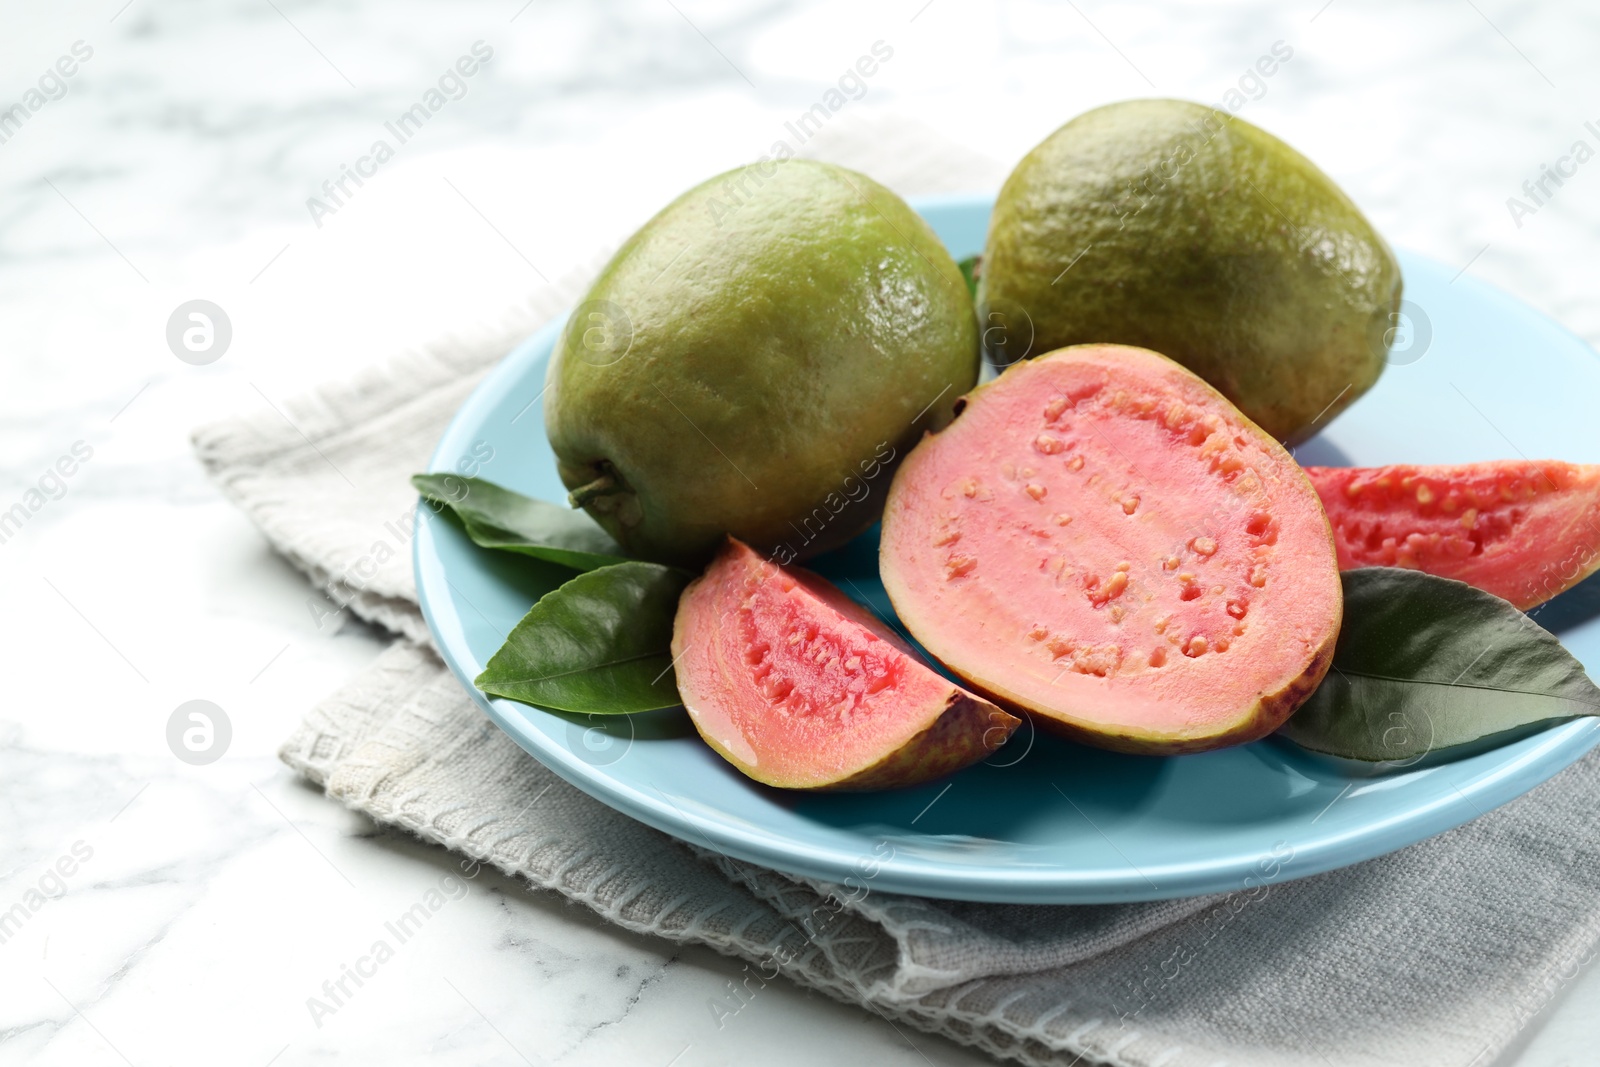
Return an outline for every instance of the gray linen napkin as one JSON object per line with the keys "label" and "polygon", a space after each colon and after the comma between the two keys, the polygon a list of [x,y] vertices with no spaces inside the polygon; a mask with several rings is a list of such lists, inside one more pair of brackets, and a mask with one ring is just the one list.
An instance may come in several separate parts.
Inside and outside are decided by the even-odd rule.
{"label": "gray linen napkin", "polygon": [[[400,635],[367,671],[313,710],[280,751],[285,763],[352,808],[560,893],[633,930],[705,945],[748,960],[753,983],[783,976],[885,1016],[1027,1064],[1070,1064],[1085,1059],[1135,1067],[1486,1064],[1575,973],[1600,939],[1600,756],[1591,756],[1526,797],[1454,831],[1388,857],[1329,874],[1189,901],[1093,907],[1000,906],[908,898],[796,879],[687,845],[620,815],[556,778],[489,723],[431,650],[415,597],[408,545],[414,499],[407,476],[423,468],[449,417],[490,365],[582,291],[588,269],[539,294],[495,327],[444,338],[285,405],[292,427],[275,414],[214,424],[195,433],[196,451],[213,477],[320,590],[312,610],[331,626],[351,612]],[[906,194],[997,187],[1004,168],[905,123],[860,122],[832,127],[807,145],[811,153],[858,168]]]}

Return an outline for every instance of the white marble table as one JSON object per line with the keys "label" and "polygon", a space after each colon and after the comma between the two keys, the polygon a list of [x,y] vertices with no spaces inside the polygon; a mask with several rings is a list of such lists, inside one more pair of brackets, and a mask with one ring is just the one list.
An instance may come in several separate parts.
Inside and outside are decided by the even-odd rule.
{"label": "white marble table", "polygon": [[[1491,280],[1600,341],[1590,266],[1600,241],[1600,162],[1580,169],[1533,214],[1514,220],[1505,201],[1566,151],[1600,112],[1593,61],[1600,13],[1557,3],[1249,3],[1219,15],[1199,5],[906,2],[808,5],[705,0],[390,2],[107,0],[36,5],[10,0],[0,22],[0,109],[22,102],[27,117],[0,125],[0,506],[40,504],[0,545],[0,910],[0,1063],[255,1064],[422,1059],[467,1064],[980,1063],[972,1053],[788,987],[771,985],[731,1019],[712,1010],[738,966],[604,926],[583,910],[485,873],[333,1013],[314,1019],[306,1006],[379,928],[449,871],[451,857],[374,828],[293,779],[272,754],[306,708],[370,660],[383,638],[358,626],[318,631],[304,582],[202,478],[186,447],[190,427],[232,411],[257,409],[431,334],[495,314],[701,177],[756,156],[877,40],[894,50],[851,109],[902,114],[1007,161],[1080,109],[1115,97],[1160,94],[1219,101],[1277,41],[1294,52],[1269,79],[1248,80],[1244,115],[1285,136],[1331,171],[1392,239]],[[1600,974],[1582,974],[1501,1061],[1523,1067],[1589,1063],[1600,1038]],[[221,305],[233,326],[229,350],[209,366],[181,363],[165,341],[170,313],[196,297]],[[207,766],[180,763],[165,739],[171,712],[193,698],[216,702],[233,726],[226,754]],[[479,41],[491,55],[389,159],[371,159],[371,144]],[[306,204],[348,166],[369,174],[316,219]]]}

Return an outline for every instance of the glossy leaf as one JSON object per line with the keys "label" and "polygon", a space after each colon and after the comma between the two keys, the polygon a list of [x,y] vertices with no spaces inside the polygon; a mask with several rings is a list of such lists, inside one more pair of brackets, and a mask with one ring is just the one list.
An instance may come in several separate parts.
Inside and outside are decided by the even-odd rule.
{"label": "glossy leaf", "polygon": [[1474,753],[1514,739],[1538,727],[1600,712],[1600,691],[1557,639],[1508,602],[1460,582],[1405,569],[1367,568],[1344,573],[1344,618],[1331,669],[1321,686],[1281,729],[1281,735],[1306,748],[1329,755],[1376,764],[1409,765],[1431,755],[1447,758]]}
{"label": "glossy leaf", "polygon": [[969,291],[969,295],[976,299],[977,291],[977,275],[981,265],[981,256],[973,255],[959,261],[958,265]]}
{"label": "glossy leaf", "polygon": [[593,714],[625,714],[675,706],[679,703],[670,647],[677,601],[692,576],[677,569],[644,562],[631,561],[587,571],[542,597],[520,621],[474,683],[484,692],[547,708]]}
{"label": "glossy leaf", "polygon": [[526,554],[579,570],[590,570],[627,561],[618,545],[586,513],[524,496],[486,480],[446,473],[414,474],[411,482],[428,502],[453,509],[472,541],[482,547]]}

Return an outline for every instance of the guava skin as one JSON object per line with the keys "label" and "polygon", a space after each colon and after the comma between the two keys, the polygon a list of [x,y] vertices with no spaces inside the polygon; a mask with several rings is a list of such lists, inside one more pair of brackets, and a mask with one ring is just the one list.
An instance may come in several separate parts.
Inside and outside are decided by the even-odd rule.
{"label": "guava skin", "polygon": [[1114,103],[1074,118],[1030,152],[1007,178],[994,207],[980,279],[979,318],[1013,351],[1031,340],[1030,355],[1080,343],[1121,343],[1159,351],[1199,374],[1278,441],[1292,444],[1310,436],[1372,386],[1384,368],[1391,317],[1401,305],[1402,277],[1393,253],[1351,200],[1314,164],[1271,134],[1223,112],[1185,101],[1153,99]]}
{"label": "guava skin", "polygon": [[703,564],[730,534],[786,563],[841,545],[877,520],[895,464],[925,432],[948,424],[955,400],[975,384],[980,364],[975,313],[959,269],[927,224],[893,193],[863,175],[829,164],[795,159],[732,170],[685,193],[634,234],[608,263],[558,341],[549,368],[544,405],[547,432],[563,482],[583,507],[632,555],[669,564]]}

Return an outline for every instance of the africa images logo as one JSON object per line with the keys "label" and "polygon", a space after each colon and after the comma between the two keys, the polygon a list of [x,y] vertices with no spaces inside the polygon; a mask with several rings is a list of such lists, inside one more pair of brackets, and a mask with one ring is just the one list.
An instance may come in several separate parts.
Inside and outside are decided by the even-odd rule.
{"label": "africa images logo", "polygon": [[470,54],[461,56],[422,95],[419,101],[385,124],[384,128],[393,139],[379,138],[370,146],[368,153],[357,158],[354,165],[341,164],[340,173],[322,183],[323,197],[309,197],[306,204],[312,220],[320,230],[323,225],[323,217],[337,213],[364,183],[363,179],[375,176],[379,167],[395,158],[397,146],[403,145],[417,135],[428,121],[451,101],[463,99],[469,92],[468,80],[493,58],[493,48],[479,39],[470,46]]}
{"label": "africa images logo", "polygon": [[64,98],[69,90],[68,80],[78,72],[81,63],[86,63],[94,54],[94,49],[82,39],[71,44],[70,55],[61,55],[52,67],[48,68],[38,77],[35,88],[27,89],[17,103],[0,109],[0,145],[6,144],[19,133],[26,122],[49,103]]}

